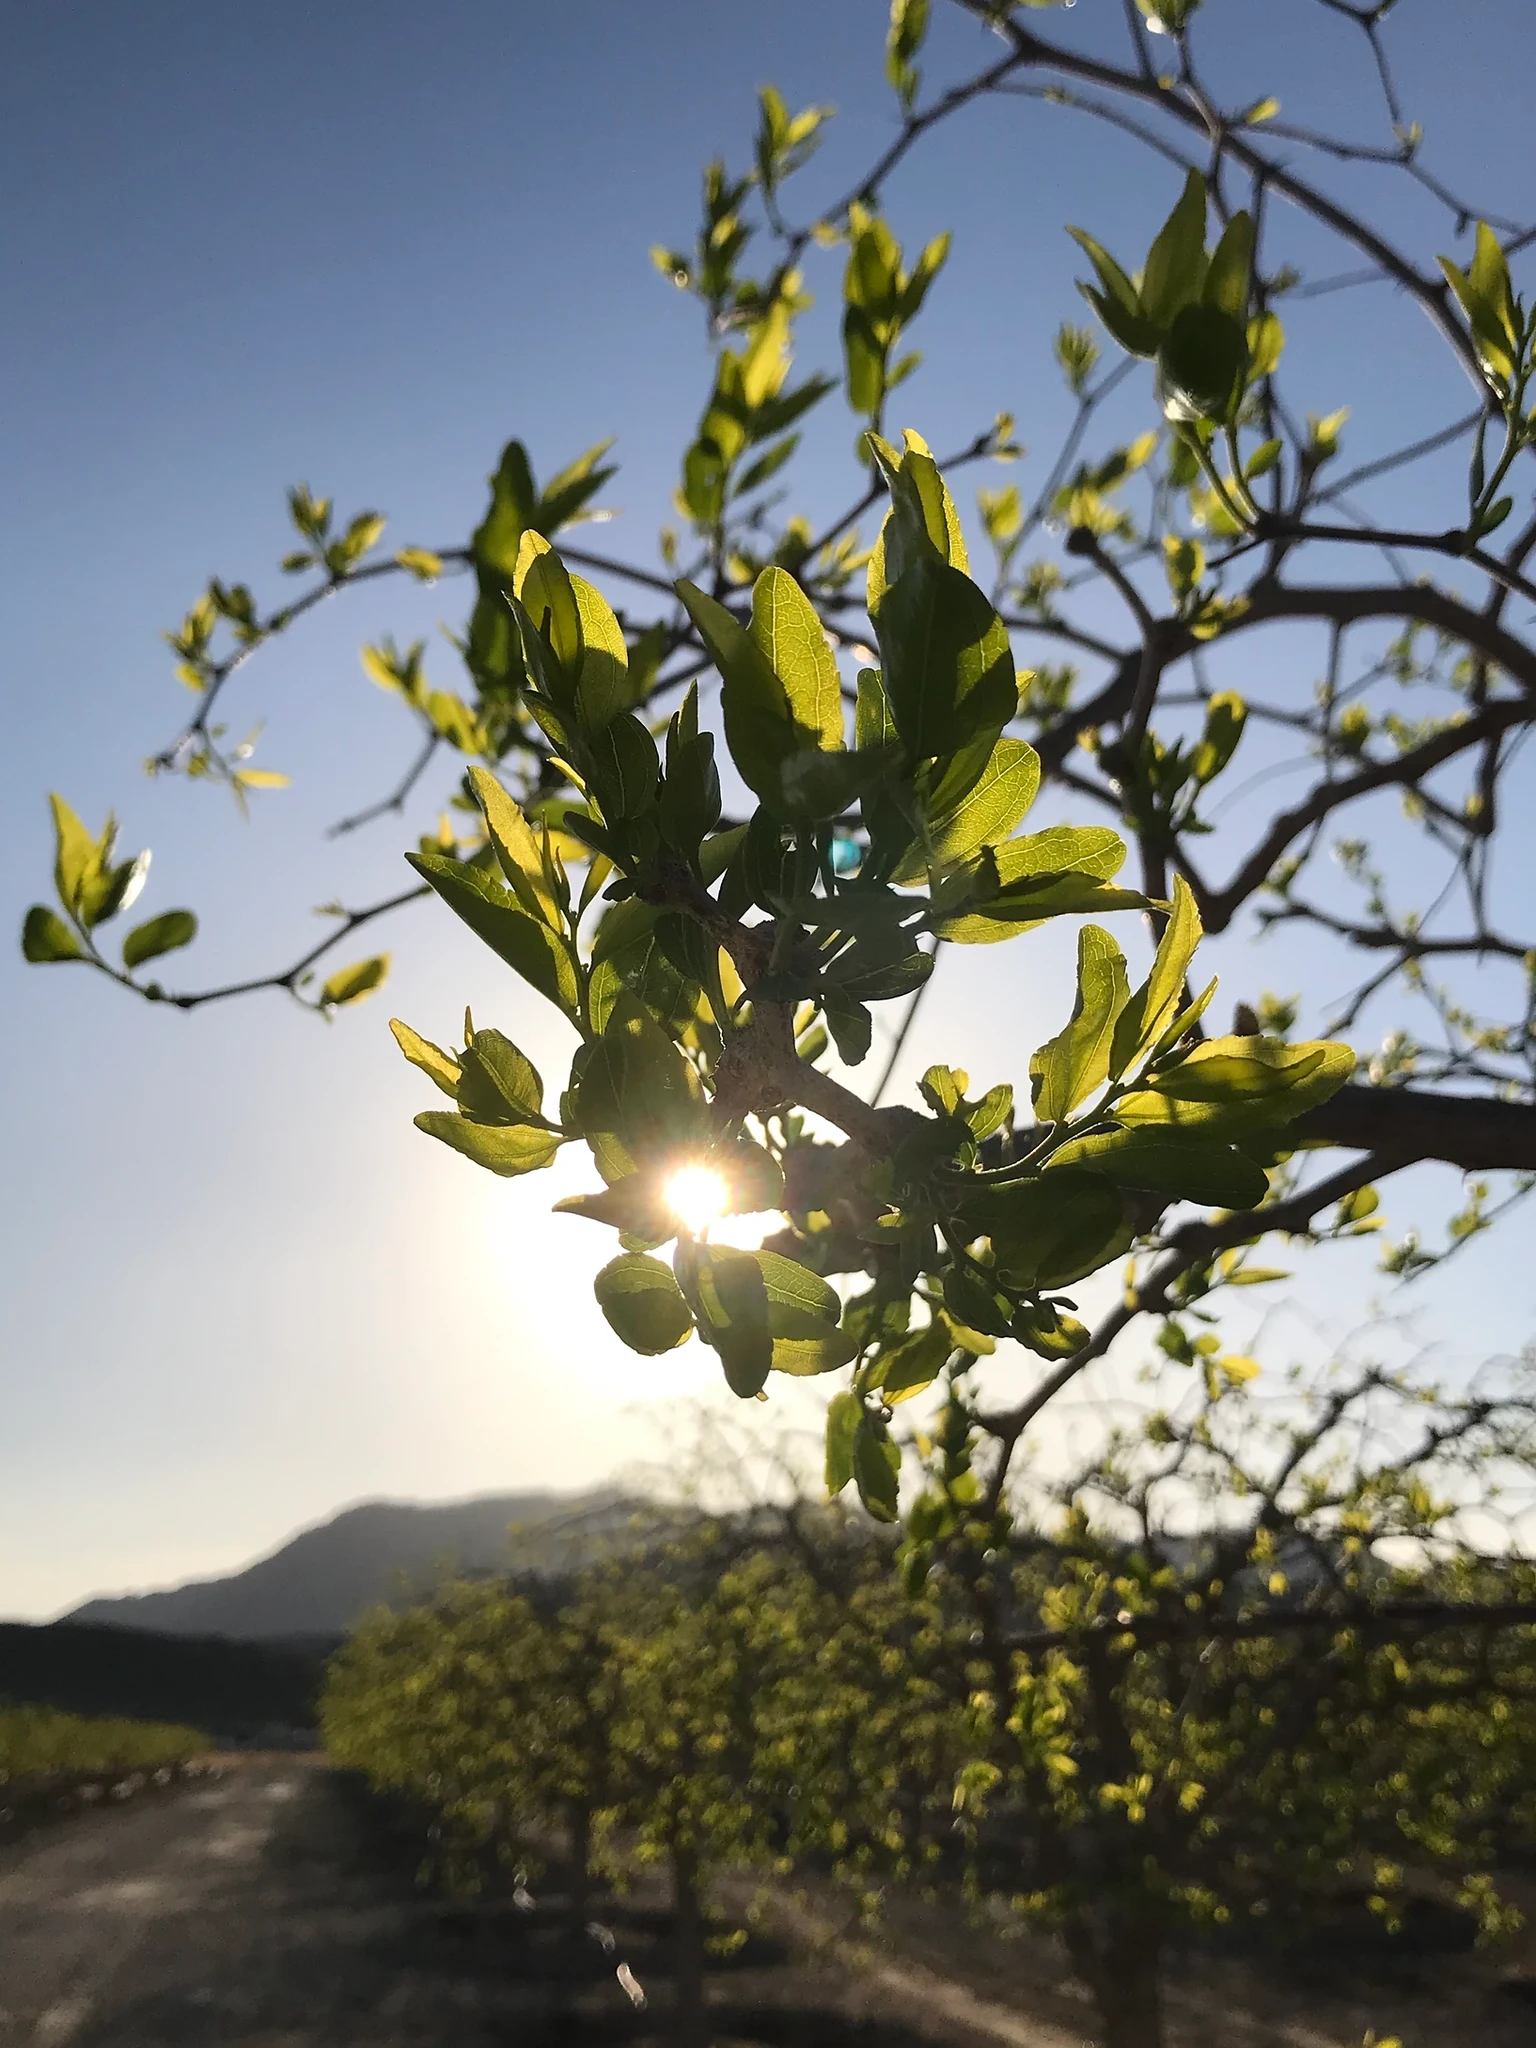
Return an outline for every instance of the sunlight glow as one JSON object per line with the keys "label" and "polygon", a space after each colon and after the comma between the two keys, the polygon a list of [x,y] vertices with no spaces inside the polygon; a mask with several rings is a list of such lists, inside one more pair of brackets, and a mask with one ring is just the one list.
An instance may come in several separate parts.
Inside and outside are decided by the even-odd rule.
{"label": "sunlight glow", "polygon": [[729,1191],[723,1177],[716,1171],[706,1166],[691,1164],[678,1170],[666,1184],[665,1197],[670,1208],[690,1233],[698,1236],[726,1214],[729,1203]]}

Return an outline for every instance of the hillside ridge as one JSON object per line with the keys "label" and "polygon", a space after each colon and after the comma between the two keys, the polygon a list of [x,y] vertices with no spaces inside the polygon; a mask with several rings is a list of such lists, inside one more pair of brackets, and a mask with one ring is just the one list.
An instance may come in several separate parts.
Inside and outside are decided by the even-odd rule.
{"label": "hillside ridge", "polygon": [[239,1571],[162,1590],[93,1597],[60,1619],[73,1623],[103,1624],[175,1635],[214,1635],[246,1640],[340,1637],[372,1605],[423,1596],[443,1575],[560,1570],[594,1542],[622,1527],[632,1509],[626,1497],[610,1487],[574,1494],[540,1490],[434,1503],[379,1499],[360,1501],[297,1533]]}

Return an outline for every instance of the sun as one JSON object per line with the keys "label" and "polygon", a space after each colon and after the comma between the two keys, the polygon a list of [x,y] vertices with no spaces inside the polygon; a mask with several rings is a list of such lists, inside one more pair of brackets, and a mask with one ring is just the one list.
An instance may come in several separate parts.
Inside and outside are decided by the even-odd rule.
{"label": "sun", "polygon": [[729,1191],[722,1175],[711,1167],[691,1163],[672,1174],[665,1187],[665,1199],[670,1209],[690,1234],[699,1236],[726,1214],[729,1206]]}

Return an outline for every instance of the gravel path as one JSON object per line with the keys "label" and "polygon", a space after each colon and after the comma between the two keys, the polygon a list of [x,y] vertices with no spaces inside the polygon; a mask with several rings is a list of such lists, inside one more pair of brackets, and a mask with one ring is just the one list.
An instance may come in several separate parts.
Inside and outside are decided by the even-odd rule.
{"label": "gravel path", "polygon": [[[660,2044],[666,2040],[666,1917],[639,1898],[609,1912],[614,1948],[565,1934],[554,1911],[518,1915],[509,1905],[456,1905],[417,1891],[412,1874],[419,1843],[391,1834],[387,1815],[311,1759],[243,1759],[218,1777],[51,1823],[0,1849],[0,2048],[430,2048],[585,2048],[588,2043]],[[991,2010],[906,1972],[848,1970],[846,1959],[799,1960],[784,1942],[759,1935],[712,1978],[721,2042],[806,2048],[1063,2047],[1061,2035]],[[651,1994],[648,2009],[635,2011],[615,1977],[623,1961]]]}

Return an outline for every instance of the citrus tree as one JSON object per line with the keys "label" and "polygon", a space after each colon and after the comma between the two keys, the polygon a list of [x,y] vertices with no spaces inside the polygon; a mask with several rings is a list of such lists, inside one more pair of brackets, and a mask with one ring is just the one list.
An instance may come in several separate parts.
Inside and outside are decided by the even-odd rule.
{"label": "citrus tree", "polygon": [[474,1880],[486,1858],[532,1865],[564,1839],[573,1865],[575,1924],[585,1923],[591,1874],[621,1882],[654,1865],[665,1874],[673,1916],[673,1974],[678,2040],[692,2047],[711,2038],[705,1975],[710,1940],[709,1883],[722,1870],[785,1870],[807,1855],[864,1877],[931,1861],[932,1820],[946,1820],[965,1722],[931,1656],[941,1636],[908,1606],[880,1555],[835,1557],[820,1530],[812,1561],[832,1567],[827,1583],[798,1556],[737,1529],[702,1522],[652,1552],[590,1568],[572,1583],[519,1592],[494,1581],[451,1586],[430,1606],[372,1616],[330,1662],[320,1713],[328,1753],[379,1788],[405,1792],[433,1815],[438,1867],[453,1880]]}
{"label": "citrus tree", "polygon": [[[406,886],[351,911],[289,967],[217,988],[172,987],[163,963],[195,934],[192,912],[162,909],[107,949],[146,872],[55,798],[57,902],[27,914],[27,957],[84,966],[180,1009],[267,988],[337,1011],[385,979],[382,953],[316,976],[354,931],[434,891],[572,1024],[576,1056],[556,1098],[500,1029],[471,1029],[460,1051],[398,1026],[402,1047],[454,1100],[421,1126],[500,1174],[537,1169],[567,1142],[589,1145],[602,1187],[574,1206],[625,1240],[597,1287],[619,1334],[650,1352],[699,1332],[741,1394],[761,1392],[769,1371],[856,1370],[833,1410],[829,1469],[884,1515],[896,1511],[888,1404],[965,1349],[1011,1341],[1039,1360],[994,1423],[1004,1459],[1043,1403],[1136,1319],[1229,1278],[1232,1252],[1270,1231],[1355,1235],[1385,1173],[1427,1158],[1475,1171],[1536,1168],[1529,950],[1496,868],[1536,671],[1522,623],[1536,525],[1515,510],[1529,456],[1533,318],[1515,279],[1525,231],[1445,184],[1393,90],[1386,6],[1331,0],[1295,12],[1297,38],[1354,35],[1389,124],[1379,144],[1306,127],[1262,88],[1229,104],[1206,79],[1198,38],[1220,5],[1129,9],[1087,48],[1053,37],[1043,9],[954,0],[994,41],[987,65],[925,94],[931,8],[899,0],[885,47],[901,125],[852,190],[793,213],[827,115],[763,90],[748,167],[709,166],[696,245],[657,251],[661,269],[706,312],[710,384],[656,565],[596,554],[569,539],[612,473],[603,443],[542,483],[510,442],[469,542],[380,553],[383,519],[293,491],[295,597],[265,606],[245,583],[213,581],[171,638],[196,709],[153,765],[254,798],[276,779],[224,725],[253,655],[361,580],[467,576],[459,687],[429,679],[424,648],[379,644],[363,660],[418,731],[419,755],[375,812],[391,817],[439,762],[458,757],[459,791]],[[944,271],[946,237],[908,254],[885,210],[888,185],[936,127],[1004,98],[1030,119],[1043,101],[1144,144],[1173,204],[1150,246],[1123,261],[1077,227],[1095,328],[1062,327],[1056,357],[1078,404],[1069,438],[1032,497],[1010,484],[979,494],[991,565],[978,581],[941,468],[917,434],[885,438],[915,324]],[[884,1109],[841,1076],[867,1066],[880,1004],[901,1004],[896,1045],[945,946],[1016,940],[1047,918],[1144,914],[1154,949],[1144,980],[1105,924],[1085,925],[1061,1031],[1019,1071],[982,1090],[935,1066],[916,1105]],[[1302,295],[1373,278],[1432,325],[1465,411],[1343,470],[1344,409],[1303,422],[1286,395],[1285,320]],[[1230,1035],[1205,1038],[1209,980],[1188,977],[1198,931],[1256,931],[1279,920],[1370,964],[1358,992],[1294,1044],[1295,1002],[1239,1002]],[[787,509],[799,436],[840,383],[867,467],[845,512],[818,525]],[[1445,208],[1439,248],[1403,248],[1329,179],[1386,162]],[[1440,450],[1466,457],[1441,524],[1404,531],[1371,511],[1402,469]],[[814,265],[841,265],[841,376],[795,370],[793,341]],[[1240,688],[1260,639],[1317,632],[1325,680]],[[781,1248],[758,1256],[710,1247],[704,1222],[719,1209],[783,1210]],[[1088,1330],[1063,1293],[1131,1250],[1147,1254],[1121,1304]],[[1094,446],[1105,397],[1145,363],[1145,429],[1121,445]],[[1282,810],[1222,799],[1278,763],[1298,754],[1310,785]],[[946,467],[1019,453],[1001,415]],[[1463,1242],[1502,1200],[1477,1178],[1451,1232]],[[1298,270],[1326,242],[1355,267],[1341,278]],[[1406,848],[1428,884],[1412,904],[1393,882]],[[1385,1034],[1368,1060],[1334,1038],[1367,1022]],[[825,1280],[841,1271],[874,1281],[848,1306]],[[1430,1256],[1404,1238],[1388,1257],[1403,1272]],[[1320,884],[1331,851],[1357,898]],[[1040,787],[1053,822],[1019,831]],[[1470,252],[1434,257],[1476,223]],[[670,1272],[651,1255],[681,1229]]]}
{"label": "citrus tree", "polygon": [[1529,1360],[1453,1392],[1369,1362],[1263,1387],[1208,1355],[1196,1385],[1127,1418],[1107,1442],[1065,1469],[1027,1463],[1004,1495],[977,1487],[961,1391],[931,1445],[928,1486],[907,1515],[907,1574],[970,1635],[952,1665],[969,1689],[972,1749],[956,1789],[972,1845],[972,1882],[1031,1922],[1056,1928],[1097,2007],[1106,2048],[1161,2048],[1163,1956],[1180,1930],[1236,1928],[1301,1941],[1355,1901],[1397,1927],[1407,1902],[1430,1891],[1455,1899],[1491,1938],[1519,1922],[1498,1881],[1527,1838],[1536,1674],[1536,1580],[1520,1536],[1531,1506],[1534,1407]]}

